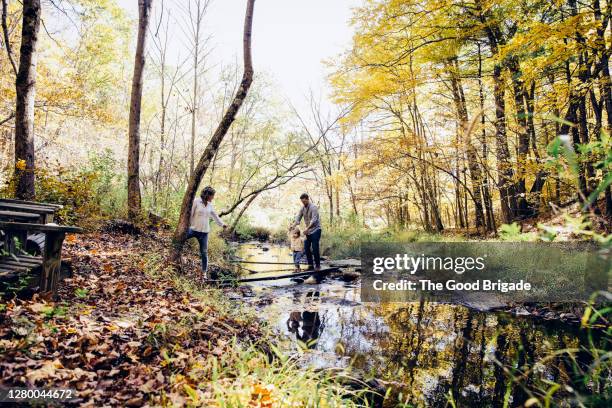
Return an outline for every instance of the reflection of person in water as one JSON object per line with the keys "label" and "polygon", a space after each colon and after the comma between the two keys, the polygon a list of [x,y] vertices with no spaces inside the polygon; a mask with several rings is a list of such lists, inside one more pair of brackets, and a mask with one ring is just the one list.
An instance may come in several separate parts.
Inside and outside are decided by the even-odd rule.
{"label": "reflection of person in water", "polygon": [[301,337],[297,334],[299,340],[308,345],[309,348],[314,346],[316,344],[316,340],[319,338],[321,330],[321,321],[319,316],[319,312],[314,312],[304,311],[302,314],[302,335]]}
{"label": "reflection of person in water", "polygon": [[308,348],[314,348],[322,330],[321,320],[318,312],[313,312],[307,311],[301,312],[295,311],[290,313],[290,315],[287,321],[287,326],[290,333],[295,333],[297,339],[308,346]]}
{"label": "reflection of person in water", "polygon": [[291,312],[288,320],[287,321],[287,326],[290,333],[297,333],[299,328],[300,322],[302,320],[300,312]]}
{"label": "reflection of person in water", "polygon": [[[316,340],[320,337],[323,327],[320,317],[319,312],[314,312],[306,310],[302,312],[296,311],[291,312],[287,321],[287,326],[290,333],[295,333],[297,339],[305,344],[310,348],[314,348],[316,344]],[[320,295],[319,291],[309,291],[306,295],[306,304],[315,299],[319,299]],[[294,293],[294,302],[297,303],[299,295],[298,293]]]}

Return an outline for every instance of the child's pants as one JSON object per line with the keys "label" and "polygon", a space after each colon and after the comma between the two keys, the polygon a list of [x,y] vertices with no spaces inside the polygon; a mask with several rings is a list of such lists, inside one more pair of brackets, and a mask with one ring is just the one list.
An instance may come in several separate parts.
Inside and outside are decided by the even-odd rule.
{"label": "child's pants", "polygon": [[303,252],[301,251],[293,251],[293,261],[297,269],[299,266],[300,261],[303,256]]}

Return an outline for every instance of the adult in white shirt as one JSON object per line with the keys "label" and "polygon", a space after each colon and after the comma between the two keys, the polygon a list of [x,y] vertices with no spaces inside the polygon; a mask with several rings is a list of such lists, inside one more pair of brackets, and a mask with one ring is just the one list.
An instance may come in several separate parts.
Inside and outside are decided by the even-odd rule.
{"label": "adult in white shirt", "polygon": [[212,204],[215,195],[215,191],[212,187],[208,186],[202,190],[200,197],[195,199],[192,207],[190,221],[190,227],[188,232],[187,239],[192,238],[196,238],[199,243],[203,274],[206,275],[208,267],[208,238],[210,231],[210,219],[212,218],[220,227],[227,228],[227,226],[220,218],[215,211]]}

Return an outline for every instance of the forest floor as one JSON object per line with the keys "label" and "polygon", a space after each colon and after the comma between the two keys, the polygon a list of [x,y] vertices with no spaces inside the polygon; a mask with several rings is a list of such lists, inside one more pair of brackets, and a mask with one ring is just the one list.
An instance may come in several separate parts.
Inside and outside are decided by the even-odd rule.
{"label": "forest floor", "polygon": [[[137,234],[122,232],[120,228],[107,228],[97,232],[68,236],[64,244],[64,257],[72,267],[73,275],[62,282],[55,298],[13,299],[0,304],[0,387],[70,388],[77,391],[76,396],[68,405],[91,406],[182,406],[188,404],[206,406],[271,406],[270,401],[292,398],[303,406],[315,405],[320,396],[310,390],[328,385],[327,392],[335,398],[344,398],[348,391],[341,385],[283,361],[273,368],[259,345],[269,350],[266,328],[258,321],[253,310],[228,300],[228,293],[215,288],[203,288],[193,284],[195,273],[177,277],[167,267],[165,256],[170,245],[169,232],[144,230]],[[579,310],[563,319],[559,311],[538,308],[521,312],[547,318],[578,321]],[[187,251],[185,261],[188,271],[196,271],[200,263],[195,251]]]}
{"label": "forest floor", "polygon": [[[214,398],[212,385],[208,388],[201,383],[213,360],[226,353],[236,339],[254,343],[261,335],[261,328],[255,320],[244,314],[233,313],[216,301],[180,288],[176,277],[162,271],[164,246],[169,244],[168,237],[148,232],[137,238],[129,234],[97,232],[67,237],[64,247],[64,256],[72,263],[73,275],[63,281],[55,299],[46,299],[36,296],[28,300],[14,299],[0,305],[0,371],[1,385],[7,387],[71,388],[77,390],[78,399],[71,401],[75,405],[95,406],[181,405]],[[197,265],[196,258],[187,261]]]}

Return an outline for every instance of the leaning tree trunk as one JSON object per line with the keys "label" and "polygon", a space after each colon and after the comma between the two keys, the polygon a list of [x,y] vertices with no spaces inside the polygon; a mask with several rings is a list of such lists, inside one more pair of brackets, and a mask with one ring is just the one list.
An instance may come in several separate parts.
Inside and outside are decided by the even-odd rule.
{"label": "leaning tree trunk", "polygon": [[192,205],[199,185],[213,158],[218,150],[220,145],[233,122],[247,95],[249,89],[253,80],[253,71],[251,50],[252,25],[255,0],[247,0],[247,6],[244,24],[243,45],[244,71],[240,86],[237,91],[231,103],[224,114],[221,121],[210,140],[198,163],[190,177],[186,191],[183,198],[178,224],[173,237],[173,246],[171,254],[171,258],[175,265],[180,265],[180,256],[185,243],[189,224]]}
{"label": "leaning tree trunk", "polygon": [[31,199],[35,197],[34,176],[34,111],[36,76],[37,52],[38,36],[41,18],[41,7],[40,0],[23,0],[23,20],[19,67],[16,79],[16,103],[15,126],[15,149],[16,175],[17,183],[15,197],[22,199]]}
{"label": "leaning tree trunk", "polygon": [[134,220],[141,214],[141,198],[139,172],[140,158],[140,130],[141,108],[143,81],[143,75],[145,64],[145,56],[146,38],[147,34],[151,8],[153,0],[139,0],[139,22],[136,53],[135,54],[134,71],[132,81],[131,97],[129,117],[129,136],[128,159],[128,216],[130,220]]}

